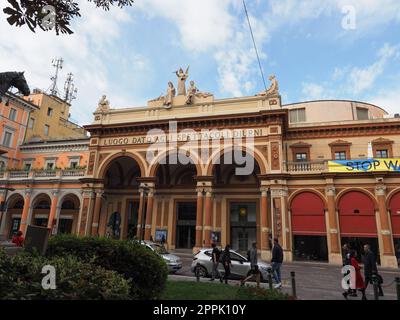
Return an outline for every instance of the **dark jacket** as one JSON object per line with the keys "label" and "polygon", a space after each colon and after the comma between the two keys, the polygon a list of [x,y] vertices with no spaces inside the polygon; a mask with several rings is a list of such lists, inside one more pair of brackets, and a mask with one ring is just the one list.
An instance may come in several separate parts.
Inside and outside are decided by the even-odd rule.
{"label": "dark jacket", "polygon": [[284,262],[283,261],[283,251],[282,247],[278,244],[275,244],[272,251],[272,257],[271,262],[280,263]]}
{"label": "dark jacket", "polygon": [[225,266],[230,264],[231,262],[230,251],[226,250],[224,250],[220,258],[221,263]]}
{"label": "dark jacket", "polygon": [[365,277],[370,277],[373,273],[377,273],[377,264],[375,256],[373,252],[369,251],[367,252],[366,252],[363,258],[364,267],[364,271]]}

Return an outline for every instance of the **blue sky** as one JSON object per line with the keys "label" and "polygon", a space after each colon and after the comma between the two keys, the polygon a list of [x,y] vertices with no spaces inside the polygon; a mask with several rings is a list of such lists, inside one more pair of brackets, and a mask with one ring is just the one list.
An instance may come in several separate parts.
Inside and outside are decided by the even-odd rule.
{"label": "blue sky", "polygon": [[[62,56],[65,61],[58,86],[61,90],[67,73],[73,71],[79,91],[77,99],[73,101],[72,118],[83,124],[91,123],[93,112],[101,95],[106,93],[113,108],[144,106],[147,101],[165,92],[169,80],[177,81],[172,71],[190,64],[190,76],[201,90],[213,92],[217,98],[253,95],[261,91],[263,87],[241,0],[136,0],[133,7],[122,9],[116,8],[106,13],[83,0],[81,0],[82,18],[76,20],[73,26],[75,34],[71,36],[58,36],[40,31],[34,34],[27,30],[11,27],[6,23],[4,14],[0,12],[0,70],[25,70],[30,86],[46,89],[50,86],[51,62],[53,57]],[[346,99],[359,100],[377,104],[387,109],[389,113],[400,113],[400,0],[246,0],[265,76],[274,73],[279,81],[283,104],[315,99]]]}

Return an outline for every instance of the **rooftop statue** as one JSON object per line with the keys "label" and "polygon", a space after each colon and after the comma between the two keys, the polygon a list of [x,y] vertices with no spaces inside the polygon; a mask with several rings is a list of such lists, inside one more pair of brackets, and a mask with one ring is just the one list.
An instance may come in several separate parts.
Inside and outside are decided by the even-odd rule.
{"label": "rooftop statue", "polygon": [[178,91],[177,95],[186,95],[186,89],[185,84],[187,79],[189,75],[189,67],[191,66],[188,66],[186,70],[186,72],[185,73],[181,67],[179,70],[180,71],[175,71],[176,74],[178,78]]}
{"label": "rooftop statue", "polygon": [[103,95],[98,104],[98,109],[97,107],[96,112],[106,112],[110,110],[110,106],[109,102],[106,98],[106,95]]}
{"label": "rooftop statue", "polygon": [[24,72],[3,72],[5,73],[0,73],[0,103],[2,100],[2,98],[9,89],[12,86],[18,89],[24,96],[28,96],[30,94],[30,90],[28,85],[24,76]]}
{"label": "rooftop statue", "polygon": [[279,95],[279,87],[278,82],[275,76],[276,75],[270,75],[269,79],[271,82],[271,84],[269,88],[259,93],[257,96],[274,96]]}
{"label": "rooftop statue", "polygon": [[194,97],[205,98],[206,98],[213,95],[211,93],[203,92],[199,91],[199,90],[196,86],[194,81],[192,80],[190,83],[186,97],[186,104],[192,104],[194,101]]}

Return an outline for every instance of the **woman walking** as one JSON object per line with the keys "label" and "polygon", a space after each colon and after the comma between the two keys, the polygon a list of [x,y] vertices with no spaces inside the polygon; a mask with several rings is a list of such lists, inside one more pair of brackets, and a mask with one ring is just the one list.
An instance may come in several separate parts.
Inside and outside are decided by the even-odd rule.
{"label": "woman walking", "polygon": [[[362,294],[362,300],[367,300],[365,293],[365,285],[364,280],[361,273],[361,268],[358,263],[355,257],[356,257],[356,254],[354,250],[351,250],[350,255],[350,264],[354,267],[356,275],[356,289],[360,291]],[[348,292],[344,292],[343,295],[347,300]]]}

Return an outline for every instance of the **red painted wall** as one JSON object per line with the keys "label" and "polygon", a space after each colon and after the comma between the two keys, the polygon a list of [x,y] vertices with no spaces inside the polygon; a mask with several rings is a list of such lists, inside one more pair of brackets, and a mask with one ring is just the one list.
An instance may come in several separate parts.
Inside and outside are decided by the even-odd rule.
{"label": "red painted wall", "polygon": [[390,202],[389,207],[391,214],[391,219],[393,236],[396,237],[400,237],[400,192],[399,192],[392,197]]}
{"label": "red painted wall", "polygon": [[[345,237],[377,237],[377,230],[374,204],[371,198],[362,192],[352,191],[342,196],[338,204],[339,214],[339,218],[341,235]],[[359,213],[355,213],[355,210],[359,210]]]}
{"label": "red painted wall", "polygon": [[326,229],[324,208],[324,204],[321,198],[315,194],[311,192],[304,192],[297,195],[292,201],[291,205],[291,209],[292,231],[294,235],[319,235],[326,236]]}

